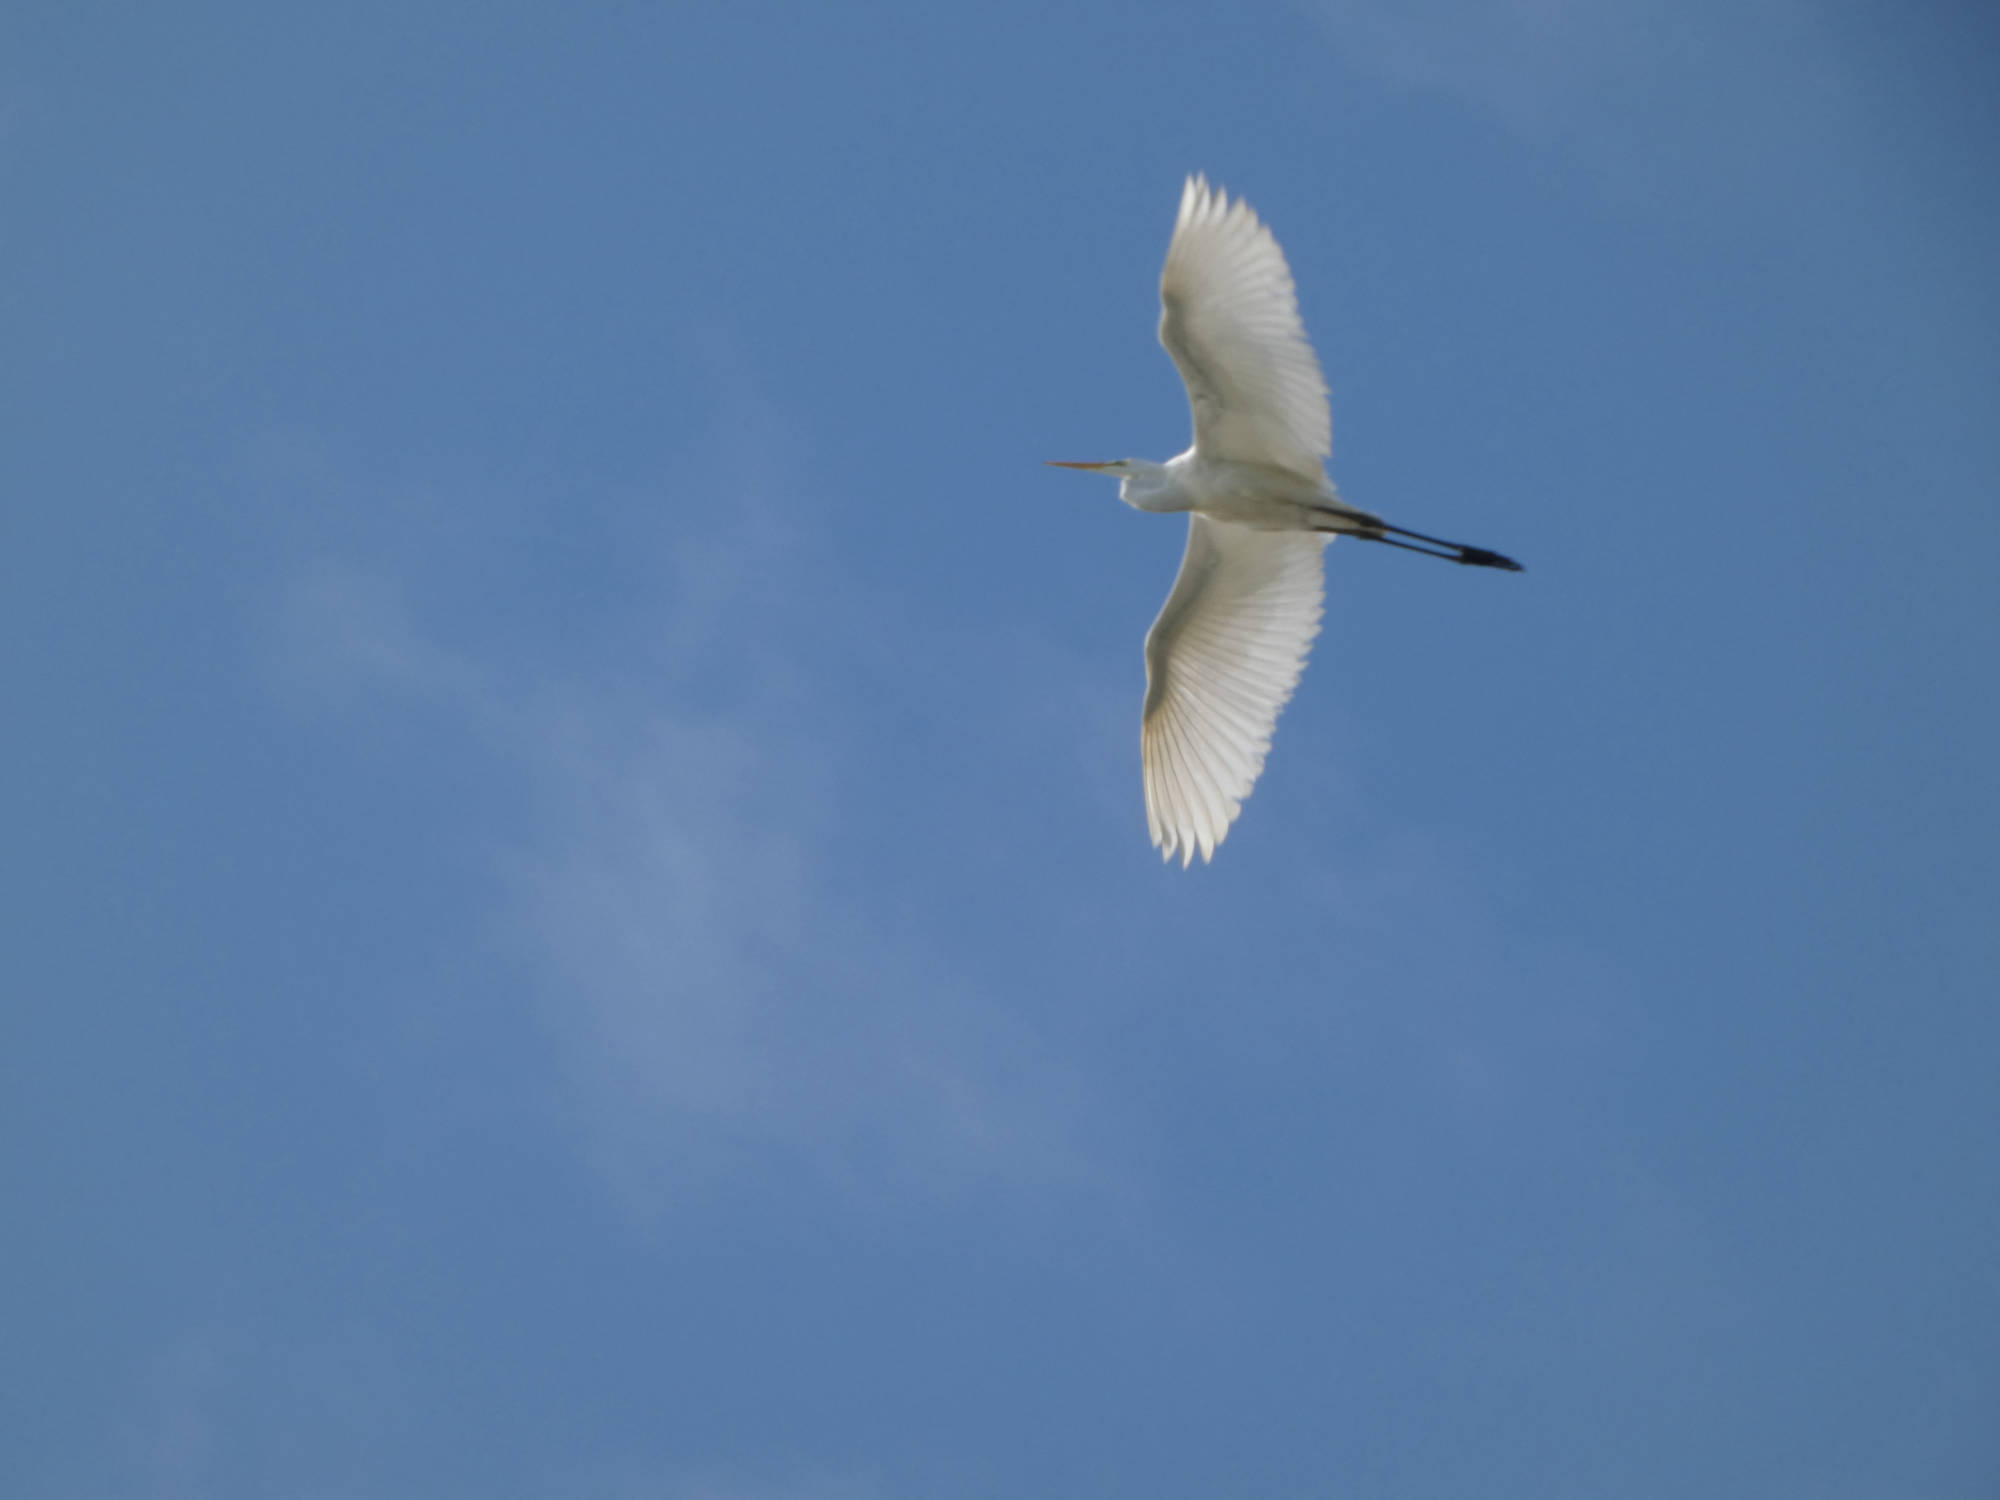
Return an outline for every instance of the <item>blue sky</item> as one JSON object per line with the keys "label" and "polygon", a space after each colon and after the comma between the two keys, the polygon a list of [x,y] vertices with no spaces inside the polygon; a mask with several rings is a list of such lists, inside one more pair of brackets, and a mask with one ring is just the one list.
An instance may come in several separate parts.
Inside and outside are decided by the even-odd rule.
{"label": "blue sky", "polygon": [[[1975,7],[1784,3],[717,6],[418,4],[329,7],[16,5],[0,25],[0,472],[8,907],[0,1465],[40,1497],[578,1496],[590,1500],[880,1500],[1036,1496],[1988,1497],[2000,1475],[2000,1114],[1995,1097],[2000,593],[2000,107],[1992,24]],[[1336,480],[1358,505],[1522,558],[1519,578],[1335,545],[1324,634],[1246,814],[1210,869],[1164,869],[1147,845],[1136,751],[1143,633],[1172,581],[1183,530],[1040,460],[1169,456],[1187,439],[1183,394],[1154,338],[1156,281],[1183,175],[1198,169],[1253,202],[1285,244],[1333,391]]]}

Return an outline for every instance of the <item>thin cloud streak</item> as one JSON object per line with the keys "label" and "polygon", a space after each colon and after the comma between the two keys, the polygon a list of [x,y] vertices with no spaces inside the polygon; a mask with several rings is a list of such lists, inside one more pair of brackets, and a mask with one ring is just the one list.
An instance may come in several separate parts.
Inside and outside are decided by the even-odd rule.
{"label": "thin cloud streak", "polygon": [[[1305,7],[1337,49],[1364,71],[1485,112],[1531,146],[1556,149],[1587,166],[1606,195],[1632,209],[1673,216],[1721,191],[1741,208],[1751,208],[1841,123],[1850,106],[1848,85],[1820,15],[1793,0],[1766,0],[1736,12],[1728,29],[1662,0],[1618,0],[1590,5],[1568,0],[1497,0],[1476,6],[1437,0],[1405,5],[1385,0],[1320,0]],[[1690,78],[1703,80],[1700,101],[1687,97]],[[1785,74],[1786,87],[1773,88],[1771,70]]]}
{"label": "thin cloud streak", "polygon": [[132,1485],[122,1490],[168,1500],[250,1490],[288,1494],[383,1493],[380,1482],[413,1429],[405,1376],[390,1338],[371,1326],[293,1334],[255,1323],[214,1322],[188,1327],[157,1350],[141,1373],[137,1402],[120,1444]]}
{"label": "thin cloud streak", "polygon": [[824,671],[828,636],[865,655],[895,636],[827,546],[812,545],[815,517],[774,455],[785,451],[768,413],[740,394],[720,425],[719,458],[694,464],[645,504],[671,516],[679,495],[701,496],[688,527],[640,543],[661,581],[623,621],[638,664],[604,672],[572,660],[540,671],[446,647],[417,604],[429,580],[325,557],[298,571],[277,612],[272,648],[279,692],[294,706],[319,711],[406,709],[449,721],[465,734],[468,765],[498,765],[528,788],[521,824],[494,832],[494,943],[513,971],[529,976],[538,1020],[554,1041],[566,1110],[586,1154],[622,1201],[643,1214],[681,1190],[768,1152],[809,1161],[826,1179],[947,1191],[974,1180],[1101,1190],[1112,1177],[1098,1112],[1073,1067],[914,926],[842,881],[843,841],[854,837],[843,772],[865,755],[854,713]]}

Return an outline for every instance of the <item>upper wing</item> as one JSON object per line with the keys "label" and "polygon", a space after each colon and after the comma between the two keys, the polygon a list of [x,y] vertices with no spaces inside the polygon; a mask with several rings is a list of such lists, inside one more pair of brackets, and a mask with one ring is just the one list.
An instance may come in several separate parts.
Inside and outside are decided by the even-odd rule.
{"label": "upper wing", "polygon": [[1225,836],[1261,771],[1276,719],[1294,689],[1320,625],[1323,594],[1322,551],[1327,538],[1316,533],[1255,531],[1193,513],[1180,576],[1146,639],[1148,686],[1142,725],[1142,753],[1147,813],[1152,838],[1166,859],[1180,852],[1185,867],[1198,849],[1205,861]]}
{"label": "upper wing", "polygon": [[1298,314],[1293,280],[1277,241],[1244,202],[1233,203],[1198,176],[1187,179],[1163,274],[1160,338],[1185,380],[1193,410],[1196,446],[1205,456],[1276,465],[1317,480],[1332,447],[1325,381]]}

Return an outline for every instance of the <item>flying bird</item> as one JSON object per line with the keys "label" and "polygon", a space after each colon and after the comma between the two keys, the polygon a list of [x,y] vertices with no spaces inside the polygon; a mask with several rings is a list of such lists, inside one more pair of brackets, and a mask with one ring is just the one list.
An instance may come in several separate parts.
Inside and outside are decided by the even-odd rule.
{"label": "flying bird", "polygon": [[1144,512],[1189,513],[1188,539],[1179,575],[1146,640],[1147,686],[1142,718],[1142,759],[1149,830],[1164,859],[1212,859],[1262,770],[1277,717],[1296,686],[1322,618],[1324,549],[1334,536],[1351,536],[1471,566],[1520,571],[1520,564],[1495,552],[1407,531],[1344,502],[1322,467],[1332,450],[1325,378],[1299,318],[1293,277],[1275,237],[1250,208],[1196,175],[1186,181],[1162,277],[1160,339],[1184,379],[1193,415],[1193,446],[1164,464],[1137,459],[1055,465],[1117,475],[1122,501]]}

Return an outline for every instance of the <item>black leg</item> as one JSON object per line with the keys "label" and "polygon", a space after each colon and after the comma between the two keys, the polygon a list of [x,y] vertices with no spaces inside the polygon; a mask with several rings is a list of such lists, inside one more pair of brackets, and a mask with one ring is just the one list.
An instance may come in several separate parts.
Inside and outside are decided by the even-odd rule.
{"label": "black leg", "polygon": [[[1449,542],[1384,523],[1381,528],[1385,532],[1450,550],[1443,552],[1428,552],[1424,555],[1440,556],[1468,565],[1489,567],[1512,571],[1523,571],[1521,565],[1501,554],[1487,549]],[[1407,550],[1424,552],[1425,549],[1391,541],[1387,536],[1368,538],[1394,545],[1405,546]]]}
{"label": "black leg", "polygon": [[1525,571],[1519,563],[1492,550],[1451,542],[1391,525],[1365,513],[1336,511],[1329,507],[1322,512],[1329,517],[1337,515],[1346,524],[1316,526],[1315,530],[1328,535],[1349,536],[1464,565],[1487,567],[1510,571]]}

